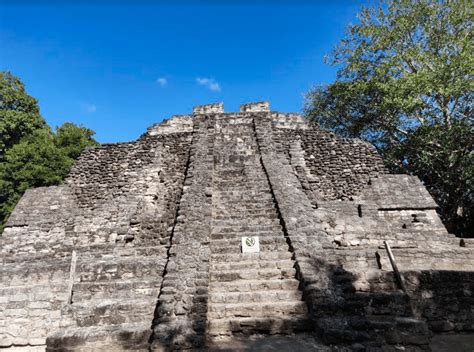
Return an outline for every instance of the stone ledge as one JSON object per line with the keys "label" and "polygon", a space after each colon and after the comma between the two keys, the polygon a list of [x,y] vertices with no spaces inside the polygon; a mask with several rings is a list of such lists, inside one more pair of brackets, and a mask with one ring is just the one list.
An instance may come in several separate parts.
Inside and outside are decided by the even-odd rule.
{"label": "stone ledge", "polygon": [[217,102],[219,103],[215,103],[203,105],[198,105],[193,107],[193,114],[195,115],[200,114],[204,114],[223,113],[224,111],[224,103],[222,102]]}
{"label": "stone ledge", "polygon": [[266,112],[270,111],[270,103],[267,101],[260,101],[262,102],[258,102],[245,104],[240,105],[240,112]]}

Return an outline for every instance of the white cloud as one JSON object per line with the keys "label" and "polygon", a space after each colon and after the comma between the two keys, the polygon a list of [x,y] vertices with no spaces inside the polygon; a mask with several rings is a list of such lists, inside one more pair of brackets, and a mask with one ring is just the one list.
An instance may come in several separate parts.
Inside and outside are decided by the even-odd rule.
{"label": "white cloud", "polygon": [[205,78],[198,77],[196,80],[197,84],[207,87],[208,89],[212,91],[217,92],[221,91],[221,88],[219,84],[215,79],[211,78]]}
{"label": "white cloud", "polygon": [[95,104],[91,103],[83,103],[82,106],[83,110],[88,113],[92,113],[96,112],[97,108]]}
{"label": "white cloud", "polygon": [[162,77],[159,77],[156,81],[156,83],[160,85],[161,87],[165,87],[166,86],[168,82],[166,78]]}

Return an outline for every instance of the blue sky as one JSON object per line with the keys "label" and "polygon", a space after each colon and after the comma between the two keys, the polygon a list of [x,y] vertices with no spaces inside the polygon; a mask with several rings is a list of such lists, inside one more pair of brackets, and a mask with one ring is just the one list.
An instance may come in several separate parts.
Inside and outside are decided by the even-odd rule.
{"label": "blue sky", "polygon": [[23,80],[29,93],[39,100],[42,115],[50,125],[57,126],[67,121],[82,124],[96,131],[96,138],[101,142],[116,142],[136,139],[151,125],[175,114],[190,113],[193,105],[224,101],[226,111],[237,111],[241,103],[270,99],[272,111],[300,111],[303,105],[303,95],[312,85],[330,83],[335,77],[335,68],[324,64],[324,57],[343,36],[347,25],[356,21],[356,15],[364,1],[339,0],[313,1],[306,0],[286,1],[211,1],[137,1],[101,0],[45,1],[0,0],[0,70],[9,70]]}

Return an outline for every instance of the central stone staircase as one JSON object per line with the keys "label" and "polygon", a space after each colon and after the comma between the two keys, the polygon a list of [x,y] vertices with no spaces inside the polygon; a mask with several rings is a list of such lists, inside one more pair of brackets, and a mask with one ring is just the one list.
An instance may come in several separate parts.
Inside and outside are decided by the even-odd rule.
{"label": "central stone staircase", "polygon": [[[226,118],[216,119],[215,154],[213,184],[210,280],[208,315],[208,334],[212,340],[220,340],[235,334],[247,335],[260,333],[283,334],[304,330],[307,325],[307,307],[298,288],[299,282],[295,277],[294,262],[278,216],[271,189],[261,162],[254,131],[252,118]],[[259,236],[260,253],[241,253],[241,238],[246,236]]]}

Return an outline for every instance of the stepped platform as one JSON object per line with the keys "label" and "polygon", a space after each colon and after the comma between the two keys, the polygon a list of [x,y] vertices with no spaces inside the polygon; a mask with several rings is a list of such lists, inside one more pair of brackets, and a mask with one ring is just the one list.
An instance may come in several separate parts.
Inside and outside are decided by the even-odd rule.
{"label": "stepped platform", "polygon": [[[195,107],[192,114],[175,116],[153,126],[136,141],[105,145],[84,151],[63,185],[28,190],[15,208],[0,239],[0,349],[7,351],[155,351],[188,350],[219,351],[233,350],[324,351],[438,351],[449,342],[454,352],[470,342],[474,326],[472,293],[474,289],[474,247],[472,239],[459,239],[447,232],[436,212],[437,205],[420,180],[413,176],[389,174],[374,147],[360,140],[340,138],[295,114],[270,111],[267,101],[243,105],[240,112],[225,113],[222,102]],[[385,245],[389,244],[399,272],[389,258]]]}

